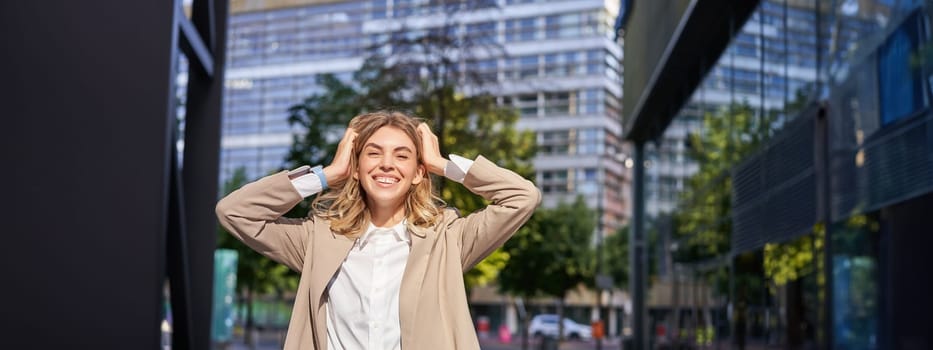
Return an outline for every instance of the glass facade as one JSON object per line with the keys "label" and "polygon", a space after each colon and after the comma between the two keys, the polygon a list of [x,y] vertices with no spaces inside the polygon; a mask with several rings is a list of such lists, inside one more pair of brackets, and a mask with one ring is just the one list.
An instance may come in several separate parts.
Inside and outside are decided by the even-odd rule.
{"label": "glass facade", "polygon": [[[916,333],[908,316],[911,305],[930,308],[927,298],[896,298],[907,290],[931,291],[930,283],[910,284],[925,271],[911,266],[902,255],[912,241],[930,241],[916,236],[924,220],[913,213],[929,209],[933,173],[933,116],[930,112],[933,59],[930,52],[932,3],[920,1],[809,1],[763,0],[749,20],[739,29],[730,44],[659,141],[646,145],[647,165],[646,212],[655,218],[654,227],[670,227],[676,243],[697,245],[694,260],[718,256],[732,256],[733,270],[730,274],[725,263],[711,269],[722,276],[718,290],[724,302],[711,310],[730,310],[731,317],[711,317],[702,323],[737,342],[792,348],[877,349],[931,346],[930,336]],[[703,212],[713,216],[724,216],[705,221],[707,226],[684,226],[682,211]],[[730,248],[715,250],[717,243],[703,234],[710,230],[732,234]],[[709,165],[723,159],[733,159],[713,177]],[[724,188],[722,202],[702,202]],[[690,138],[702,137],[722,143],[699,144]],[[831,242],[831,257],[827,260],[824,242]],[[820,146],[825,148],[826,168],[821,163]],[[825,193],[820,185],[824,175],[829,179]],[[825,303],[831,304],[832,318],[826,315]],[[819,221],[828,215],[829,230]],[[671,224],[666,213],[672,213],[677,219]],[[725,214],[713,208],[725,204]]]}

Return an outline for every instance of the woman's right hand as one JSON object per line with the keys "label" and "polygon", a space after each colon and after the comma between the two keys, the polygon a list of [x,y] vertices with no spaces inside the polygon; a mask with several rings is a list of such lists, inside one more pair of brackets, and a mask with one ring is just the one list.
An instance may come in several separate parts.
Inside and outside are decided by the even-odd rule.
{"label": "woman's right hand", "polygon": [[353,156],[354,142],[358,134],[354,129],[348,127],[342,139],[338,145],[334,158],[331,164],[323,169],[328,185],[342,182],[350,176],[352,169],[350,169],[351,161]]}

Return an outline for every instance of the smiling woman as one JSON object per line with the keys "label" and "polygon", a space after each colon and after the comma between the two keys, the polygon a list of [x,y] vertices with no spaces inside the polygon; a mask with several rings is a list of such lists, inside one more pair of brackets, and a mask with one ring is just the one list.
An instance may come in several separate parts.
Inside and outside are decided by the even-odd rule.
{"label": "smiling woman", "polygon": [[[378,112],[359,115],[351,121],[330,166],[305,167],[268,176],[231,193],[217,204],[217,214],[222,226],[251,248],[302,273],[284,348],[288,349],[479,349],[467,304],[462,274],[499,247],[529,218],[540,201],[540,193],[533,183],[481,156],[472,161],[452,154],[449,160],[440,154],[437,137],[425,123],[399,112]],[[486,208],[461,219],[452,208],[446,208],[434,192],[429,174],[439,175],[461,184],[492,203]],[[319,193],[307,218],[287,218],[281,217],[305,197]]]}

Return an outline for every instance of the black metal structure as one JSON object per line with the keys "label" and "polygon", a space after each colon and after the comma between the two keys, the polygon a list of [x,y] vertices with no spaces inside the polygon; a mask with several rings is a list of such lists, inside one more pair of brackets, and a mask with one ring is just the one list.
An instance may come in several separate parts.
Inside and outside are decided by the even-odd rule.
{"label": "black metal structure", "polygon": [[[130,2],[113,0],[92,2],[3,2],[0,6],[0,49],[4,53],[0,71],[5,80],[0,94],[6,131],[3,140],[3,183],[7,185],[3,234],[7,251],[0,255],[6,278],[0,296],[5,304],[3,348],[158,349],[163,306],[162,291],[166,276],[171,280],[175,349],[209,349],[212,270],[215,233],[213,206],[216,201],[221,99],[224,61],[227,1],[194,0],[189,21],[180,2]],[[184,166],[178,166],[175,140],[179,139],[176,109],[177,57],[182,50],[191,59],[186,107]]]}
{"label": "black metal structure", "polygon": [[[643,143],[657,139],[684,105],[710,69],[758,5],[760,1],[714,0],[693,1],[634,1],[633,10],[625,29],[626,52],[624,66],[641,68],[626,71],[623,125],[628,140]],[[658,28],[658,22],[670,22],[671,18],[658,17],[675,15],[672,28]],[[630,42],[644,49],[634,51]],[[669,9],[682,9],[671,13]]]}
{"label": "black metal structure", "polygon": [[733,229],[730,246],[734,255],[762,248],[766,243],[783,242],[811,232],[818,220],[818,202],[822,196],[818,194],[819,181],[826,176],[824,171],[817,172],[823,144],[817,141],[824,139],[822,130],[817,128],[821,116],[825,116],[825,110],[820,104],[813,104],[786,126],[755,154],[751,155],[732,168],[733,189],[732,213]]}
{"label": "black metal structure", "polygon": [[631,272],[629,277],[630,281],[632,300],[632,313],[633,321],[631,326],[633,334],[632,344],[634,349],[648,349],[649,343],[648,330],[646,326],[647,318],[645,299],[645,294],[647,287],[646,281],[648,268],[648,262],[646,258],[646,250],[644,206],[645,199],[644,194],[645,160],[643,143],[636,143],[633,158],[635,164],[633,168],[633,199],[635,203],[633,210],[633,218],[629,249]]}
{"label": "black metal structure", "polygon": [[175,349],[205,349],[210,347],[210,340],[212,308],[213,252],[216,246],[216,223],[214,209],[217,199],[222,100],[223,96],[228,4],[227,0],[194,0],[191,7],[191,19],[185,17],[180,6],[176,6],[176,18],[181,35],[181,48],[189,60],[184,136],[185,146],[182,164],[175,158],[171,192],[179,196],[174,198],[170,214],[180,226],[170,227],[168,256],[169,262],[168,276],[170,281],[173,312],[188,318],[177,318],[172,344]]}

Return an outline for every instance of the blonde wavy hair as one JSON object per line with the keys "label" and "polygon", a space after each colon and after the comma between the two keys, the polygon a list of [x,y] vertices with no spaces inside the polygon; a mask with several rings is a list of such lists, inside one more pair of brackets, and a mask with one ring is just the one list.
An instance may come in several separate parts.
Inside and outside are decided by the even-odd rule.
{"label": "blonde wavy hair", "polygon": [[[311,214],[330,221],[331,229],[334,233],[356,238],[364,232],[371,220],[371,216],[366,203],[366,194],[359,180],[352,176],[347,176],[346,180],[331,186],[332,190],[320,194],[312,203]],[[358,160],[365,142],[378,130],[383,127],[394,127],[404,132],[414,143],[419,166],[424,166],[422,159],[422,142],[417,130],[420,120],[400,112],[392,111],[379,111],[359,115],[353,118],[348,125],[358,133],[353,146],[353,155],[350,160],[350,173],[356,173],[358,165]],[[413,185],[405,201],[405,219],[409,228],[415,230],[426,229],[434,225],[440,219],[444,203],[434,192],[430,174],[425,172],[424,178],[418,185]]]}

